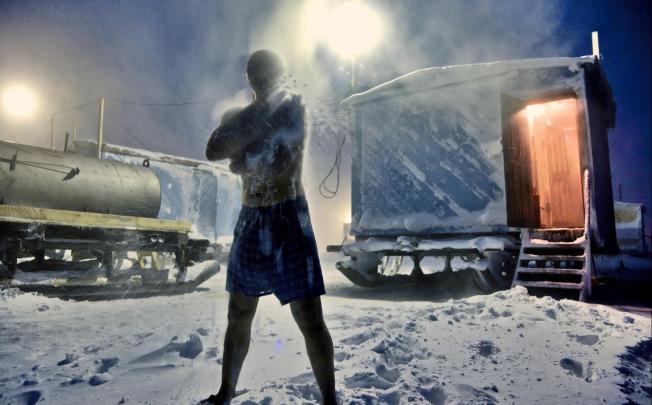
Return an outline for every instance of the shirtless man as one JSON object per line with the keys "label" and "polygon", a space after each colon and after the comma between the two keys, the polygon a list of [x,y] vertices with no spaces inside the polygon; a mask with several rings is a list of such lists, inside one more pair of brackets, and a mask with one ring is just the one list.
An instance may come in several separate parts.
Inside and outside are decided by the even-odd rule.
{"label": "shirtless man", "polygon": [[325,404],[336,404],[332,340],[323,318],[320,295],[326,294],[315,240],[310,221],[308,207],[301,181],[302,160],[305,138],[304,110],[300,96],[289,94],[279,89],[278,83],[283,71],[283,64],[279,56],[267,49],[253,52],[247,64],[247,77],[255,95],[255,100],[242,110],[229,112],[209,139],[205,153],[209,160],[231,159],[230,170],[241,175],[243,184],[242,206],[234,231],[234,238],[228,262],[226,289],[229,293],[228,322],[224,343],[221,386],[218,393],[206,399],[209,404],[227,404],[234,397],[237,381],[250,343],[251,325],[260,296],[274,293],[282,305],[289,303],[292,315],[304,337],[310,362]]}

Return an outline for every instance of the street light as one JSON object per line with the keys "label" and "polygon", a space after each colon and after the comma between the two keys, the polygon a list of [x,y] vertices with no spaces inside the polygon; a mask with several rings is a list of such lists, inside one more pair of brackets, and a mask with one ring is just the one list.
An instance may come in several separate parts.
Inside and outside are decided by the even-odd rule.
{"label": "street light", "polygon": [[21,83],[12,83],[3,89],[1,97],[2,111],[10,117],[19,120],[25,120],[31,118],[35,115],[38,105],[36,93],[29,87]]}
{"label": "street light", "polygon": [[[339,2],[332,8],[333,1],[325,0],[313,0],[307,2],[304,11],[302,37],[310,50],[316,43],[322,43],[350,63],[351,69],[350,94],[356,91],[356,60],[374,48],[379,42],[383,29],[383,22],[379,13],[361,1],[353,0]],[[356,129],[359,125],[359,119],[353,110],[351,110],[351,142],[360,142],[360,138],[355,136]],[[336,155],[340,155],[346,137],[342,137],[338,142]],[[339,185],[339,165],[337,157],[333,167],[337,169],[338,183]],[[352,162],[353,167],[360,161],[361,156],[355,156]],[[330,198],[334,197],[336,192],[325,189],[330,192],[323,196]],[[331,173],[322,181],[324,185]],[[349,225],[351,214],[347,214],[347,218]],[[352,194],[355,188],[352,182]],[[360,145],[356,150],[360,151]]]}

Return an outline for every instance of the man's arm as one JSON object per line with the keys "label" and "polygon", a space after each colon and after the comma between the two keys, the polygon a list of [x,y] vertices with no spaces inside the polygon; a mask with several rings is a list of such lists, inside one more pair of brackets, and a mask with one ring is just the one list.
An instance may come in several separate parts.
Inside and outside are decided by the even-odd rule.
{"label": "man's arm", "polygon": [[305,109],[301,102],[300,96],[293,96],[292,99],[280,107],[271,115],[269,120],[270,124],[274,129],[274,136],[268,140],[271,147],[270,153],[267,158],[260,162],[259,167],[252,171],[274,177],[281,176],[301,158],[304,145],[305,133]]}
{"label": "man's arm", "polygon": [[218,160],[236,157],[242,155],[247,146],[269,133],[269,124],[264,116],[264,111],[259,107],[254,105],[250,105],[243,110],[225,124],[218,127],[210,137],[206,147],[206,156],[208,160]]}

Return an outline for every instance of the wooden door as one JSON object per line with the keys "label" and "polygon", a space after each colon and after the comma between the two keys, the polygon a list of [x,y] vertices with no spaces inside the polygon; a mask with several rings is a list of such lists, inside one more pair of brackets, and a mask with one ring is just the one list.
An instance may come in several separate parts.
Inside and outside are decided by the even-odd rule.
{"label": "wooden door", "polygon": [[576,102],[574,98],[569,98],[538,104],[538,112],[530,118],[532,125],[531,132],[533,152],[538,156],[534,162],[536,177],[535,181],[540,195],[540,228],[553,228],[582,227],[584,222],[584,207],[581,174]]}
{"label": "wooden door", "polygon": [[521,116],[526,103],[522,100],[506,95],[502,95],[503,148],[504,153],[506,198],[507,206],[507,221],[509,226],[535,228],[539,226],[538,197],[533,189],[533,177],[531,157],[531,141],[528,134],[527,121]]}

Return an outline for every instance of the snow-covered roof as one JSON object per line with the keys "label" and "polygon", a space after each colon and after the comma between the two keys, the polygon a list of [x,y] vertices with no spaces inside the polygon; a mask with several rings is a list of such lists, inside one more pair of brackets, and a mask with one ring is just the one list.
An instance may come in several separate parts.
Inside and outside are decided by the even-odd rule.
{"label": "snow-covered roof", "polygon": [[[213,162],[183,157],[182,156],[170,155],[149,150],[104,143],[103,146],[103,151],[109,153],[140,158],[146,158],[152,161],[159,161],[164,163],[177,164],[185,166],[201,168],[211,168],[228,174],[232,174],[228,169],[227,165],[221,162]],[[92,140],[83,140],[88,141],[94,143]]]}
{"label": "snow-covered roof", "polygon": [[577,71],[582,64],[596,62],[596,56],[542,58],[498,61],[485,63],[458,65],[420,69],[381,84],[361,93],[354,94],[342,101],[342,105],[354,105],[371,101],[398,93],[407,93],[449,86],[490,77],[499,76],[518,69],[535,69],[567,66],[570,70]]}

